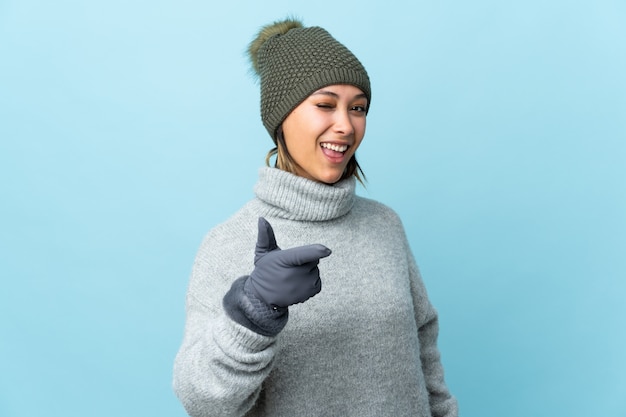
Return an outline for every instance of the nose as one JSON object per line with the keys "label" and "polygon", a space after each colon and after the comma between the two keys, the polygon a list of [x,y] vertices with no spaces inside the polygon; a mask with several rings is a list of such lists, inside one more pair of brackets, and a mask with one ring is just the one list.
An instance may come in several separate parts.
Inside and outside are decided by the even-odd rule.
{"label": "nose", "polygon": [[333,130],[338,134],[342,136],[351,136],[354,132],[354,127],[348,110],[339,110],[335,112],[335,118],[333,126]]}

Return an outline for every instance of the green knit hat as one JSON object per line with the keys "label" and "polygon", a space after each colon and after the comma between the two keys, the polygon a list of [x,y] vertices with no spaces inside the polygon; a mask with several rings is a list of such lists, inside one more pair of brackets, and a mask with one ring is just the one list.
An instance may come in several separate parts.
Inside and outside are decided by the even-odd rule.
{"label": "green knit hat", "polygon": [[264,126],[275,142],[277,129],[292,110],[314,92],[326,86],[334,84],[348,84],[360,88],[368,99],[368,109],[371,98],[370,82],[366,70],[356,57],[343,45],[336,40],[325,29],[318,27],[304,27],[299,20],[287,19],[264,26],[249,46],[248,51],[254,70],[260,79],[261,89],[261,116]]}

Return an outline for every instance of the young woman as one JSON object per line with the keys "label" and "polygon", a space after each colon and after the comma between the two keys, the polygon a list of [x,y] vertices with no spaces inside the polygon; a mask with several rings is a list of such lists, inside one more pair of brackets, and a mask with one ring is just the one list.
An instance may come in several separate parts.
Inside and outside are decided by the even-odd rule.
{"label": "young woman", "polygon": [[[183,343],[175,360],[174,389],[190,416],[450,416],[458,416],[457,404],[446,387],[437,344],[438,323],[436,311],[430,303],[399,218],[388,206],[355,195],[355,184],[363,175],[354,155],[364,136],[371,97],[370,82],[364,67],[352,53],[321,27],[303,27],[298,21],[288,20],[265,26],[248,48],[261,84],[261,118],[276,146],[268,156],[268,166],[261,169],[253,200],[207,234],[197,254],[187,295],[187,319]],[[275,167],[269,167],[270,158],[276,155]]]}

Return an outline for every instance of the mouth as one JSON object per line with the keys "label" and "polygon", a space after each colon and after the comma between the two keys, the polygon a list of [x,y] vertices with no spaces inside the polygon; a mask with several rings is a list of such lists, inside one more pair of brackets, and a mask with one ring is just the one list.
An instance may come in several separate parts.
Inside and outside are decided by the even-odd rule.
{"label": "mouth", "polygon": [[345,153],[349,146],[345,144],[341,144],[341,145],[329,143],[323,142],[325,143],[321,143],[321,147],[328,150],[342,154]]}
{"label": "mouth", "polygon": [[323,142],[320,144],[322,152],[328,161],[333,164],[343,164],[346,159],[346,152],[351,146],[347,144],[342,144]]}

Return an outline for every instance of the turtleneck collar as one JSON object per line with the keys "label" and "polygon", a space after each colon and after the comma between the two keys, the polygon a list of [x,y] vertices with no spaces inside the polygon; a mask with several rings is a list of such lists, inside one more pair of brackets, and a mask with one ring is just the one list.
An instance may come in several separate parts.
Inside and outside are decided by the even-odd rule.
{"label": "turtleneck collar", "polygon": [[259,171],[259,179],[254,189],[257,198],[267,206],[267,215],[291,220],[306,221],[322,221],[334,219],[342,216],[349,212],[355,202],[355,181],[354,177],[344,180],[332,185],[325,184],[304,178],[276,168],[262,167]]}

